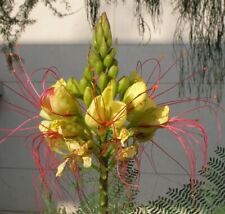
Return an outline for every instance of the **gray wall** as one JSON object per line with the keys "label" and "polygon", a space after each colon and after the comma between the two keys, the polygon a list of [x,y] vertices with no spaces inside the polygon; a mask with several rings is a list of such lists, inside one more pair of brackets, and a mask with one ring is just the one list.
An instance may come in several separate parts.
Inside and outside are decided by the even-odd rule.
{"label": "gray wall", "polygon": [[[35,193],[33,185],[32,177],[37,174],[30,152],[31,142],[18,137],[14,137],[9,139],[0,145],[0,213],[14,213],[14,211],[20,211],[23,213],[36,210]],[[86,63],[86,57],[88,50],[88,46],[71,44],[63,45],[52,45],[44,44],[42,45],[21,45],[20,50],[21,56],[24,58],[27,71],[30,72],[38,68],[45,68],[51,66],[56,66],[64,78],[66,78],[72,75],[80,79],[84,67]],[[140,185],[140,192],[138,200],[142,202],[157,198],[158,195],[164,195],[169,187],[179,186],[188,182],[189,176],[182,171],[176,164],[156,148],[153,148],[153,156],[157,170],[157,174],[153,169],[147,157],[143,157],[141,182]],[[136,64],[138,60],[143,61],[150,58],[159,58],[163,57],[161,61],[161,68],[163,73],[175,61],[173,49],[173,45],[150,45],[146,46],[130,45],[120,45],[118,48],[118,56],[121,74],[126,74],[136,68]],[[178,142],[169,134],[163,130],[159,130],[155,137],[155,141],[165,148],[166,151],[171,154],[174,158],[187,167],[188,167],[184,152]],[[209,111],[199,110],[193,114],[192,118],[198,118],[204,124],[209,135],[209,149],[211,154],[217,144],[218,146],[215,117]],[[0,101],[0,128],[9,128],[16,127],[23,119],[20,115],[10,112],[8,108]],[[159,90],[163,91],[171,86],[179,80],[179,66],[174,65],[162,81]],[[0,53],[0,80],[12,87],[17,86],[6,66],[4,55]],[[19,105],[27,105],[17,96],[4,88],[3,98]],[[158,102],[177,99],[178,90],[177,87],[158,98]],[[173,106],[171,115],[175,115],[182,111],[196,106],[196,103],[187,103],[177,106]],[[149,63],[143,68],[143,72],[149,73],[154,67],[153,63]],[[201,157],[199,149],[196,147],[198,169],[200,169],[201,163]],[[33,81],[40,89],[41,76],[37,75]],[[221,117],[222,125],[222,131],[224,129],[224,112]],[[146,149],[147,153],[151,154],[151,144]]]}

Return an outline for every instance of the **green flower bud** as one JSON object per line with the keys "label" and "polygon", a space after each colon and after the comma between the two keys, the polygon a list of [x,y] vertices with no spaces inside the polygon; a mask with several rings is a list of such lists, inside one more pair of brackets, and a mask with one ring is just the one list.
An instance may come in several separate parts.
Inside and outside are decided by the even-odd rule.
{"label": "green flower bud", "polygon": [[94,68],[97,74],[100,75],[104,70],[104,65],[103,64],[100,60],[98,61],[94,64]]}
{"label": "green flower bud", "polygon": [[112,66],[111,66],[108,72],[108,76],[112,78],[116,78],[118,74],[118,66],[114,65]]}
{"label": "green flower bud", "polygon": [[93,77],[93,72],[91,70],[89,66],[86,66],[84,70],[84,75],[87,80],[91,81]]}
{"label": "green flower bud", "polygon": [[70,93],[72,93],[79,97],[81,96],[81,90],[79,84],[77,80],[73,78],[69,78],[67,81],[66,87],[68,87],[66,88],[72,92]]}
{"label": "green flower bud", "polygon": [[106,13],[103,13],[101,17],[102,24],[102,28],[104,33],[105,38],[108,38],[110,36],[111,32],[110,26]]}
{"label": "green flower bud", "polygon": [[92,41],[92,48],[93,46],[96,51],[98,49],[98,45],[96,40],[96,36],[94,32],[93,34]]}
{"label": "green flower bud", "polygon": [[119,92],[122,96],[126,90],[127,90],[130,85],[130,83],[127,77],[123,77],[122,80],[121,78],[118,84],[118,94]]}
{"label": "green flower bud", "polygon": [[105,39],[103,37],[99,50],[100,54],[102,57],[103,58],[107,55],[108,49]]}
{"label": "green flower bud", "polygon": [[96,51],[92,50],[90,50],[88,57],[88,61],[90,65],[94,66],[94,65],[97,61],[101,60],[101,59],[99,55]]}
{"label": "green flower bud", "polygon": [[115,48],[112,48],[110,52],[110,55],[114,58],[117,52]]}
{"label": "green flower bud", "polygon": [[96,42],[99,47],[100,47],[101,44],[104,37],[102,28],[101,23],[101,21],[100,18],[96,25],[95,33],[96,37],[95,35],[96,39]]}
{"label": "green flower bud", "polygon": [[83,100],[87,107],[89,107],[89,106],[91,103],[93,99],[93,92],[91,87],[87,86],[84,91]]}
{"label": "green flower bud", "polygon": [[108,47],[111,47],[112,45],[112,35],[111,34],[107,37],[107,41],[106,42]]}
{"label": "green flower bud", "polygon": [[101,73],[101,74],[98,81],[98,85],[100,90],[103,91],[107,85],[108,81],[108,78],[106,73]]}
{"label": "green flower bud", "polygon": [[104,58],[104,62],[103,62],[106,67],[110,67],[113,61],[113,57],[109,54]]}
{"label": "green flower bud", "polygon": [[88,86],[88,81],[84,76],[80,81],[80,88],[82,93],[84,93],[85,88]]}

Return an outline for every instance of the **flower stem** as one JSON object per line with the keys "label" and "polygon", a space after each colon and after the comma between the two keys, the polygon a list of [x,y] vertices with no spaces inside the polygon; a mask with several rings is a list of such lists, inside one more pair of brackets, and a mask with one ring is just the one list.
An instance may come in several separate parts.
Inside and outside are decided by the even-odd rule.
{"label": "flower stem", "polygon": [[99,206],[100,214],[109,214],[108,205],[108,158],[106,157],[102,157],[100,161],[100,166],[99,187]]}

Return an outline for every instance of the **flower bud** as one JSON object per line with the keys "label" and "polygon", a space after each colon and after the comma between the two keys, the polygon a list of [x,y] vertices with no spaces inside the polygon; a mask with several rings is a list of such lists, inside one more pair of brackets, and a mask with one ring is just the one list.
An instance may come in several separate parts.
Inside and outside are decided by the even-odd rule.
{"label": "flower bud", "polygon": [[108,49],[105,39],[103,37],[99,50],[99,52],[102,58],[103,58],[107,55]]}
{"label": "flower bud", "polygon": [[81,90],[79,84],[76,79],[72,78],[69,78],[67,81],[66,88],[67,86],[67,89],[71,91],[71,93],[75,94],[78,98],[79,97],[81,96]]}
{"label": "flower bud", "polygon": [[100,61],[101,60],[99,55],[96,51],[92,50],[90,50],[88,57],[88,61],[90,65],[94,66],[96,62]]}
{"label": "flower bud", "polygon": [[103,13],[101,17],[102,24],[102,28],[104,33],[105,38],[108,38],[110,36],[111,32],[110,26],[106,13]]}
{"label": "flower bud", "polygon": [[101,73],[101,74],[98,81],[98,85],[100,90],[103,91],[107,85],[108,81],[108,78],[106,73]]}
{"label": "flower bud", "polygon": [[87,80],[92,81],[93,76],[93,72],[91,70],[89,66],[86,66],[84,70],[84,76]]}
{"label": "flower bud", "polygon": [[125,91],[126,91],[130,84],[129,80],[125,77],[124,77],[121,79],[120,80],[118,84],[118,90],[117,90],[119,94],[123,95]]}
{"label": "flower bud", "polygon": [[100,60],[98,61],[94,64],[94,68],[97,74],[100,75],[104,70],[104,65],[103,64]]}
{"label": "flower bud", "polygon": [[111,66],[108,72],[108,76],[112,78],[116,78],[118,74],[118,66],[114,65],[112,66]]}
{"label": "flower bud", "polygon": [[109,54],[104,58],[104,63],[105,67],[110,67],[113,61],[113,57]]}
{"label": "flower bud", "polygon": [[96,40],[98,46],[99,48],[101,44],[104,37],[102,28],[101,23],[101,22],[100,18],[98,22],[97,22],[95,30]]}
{"label": "flower bud", "polygon": [[80,109],[78,103],[76,99],[71,91],[67,89],[67,85],[65,81],[61,79],[54,84],[54,85],[45,91],[43,93],[41,97],[41,106],[47,113],[51,113],[65,116],[66,115],[74,115],[78,113],[79,113]]}
{"label": "flower bud", "polygon": [[113,97],[117,96],[116,95],[117,89],[117,83],[115,79],[111,79],[109,83],[107,84],[110,85],[112,89]]}
{"label": "flower bud", "polygon": [[80,84],[80,88],[82,93],[84,93],[85,88],[88,86],[88,81],[84,76],[82,79],[81,77]]}
{"label": "flower bud", "polygon": [[85,88],[83,98],[84,102],[87,107],[89,107],[89,106],[91,103],[93,99],[93,93],[92,88],[88,86],[88,87]]}

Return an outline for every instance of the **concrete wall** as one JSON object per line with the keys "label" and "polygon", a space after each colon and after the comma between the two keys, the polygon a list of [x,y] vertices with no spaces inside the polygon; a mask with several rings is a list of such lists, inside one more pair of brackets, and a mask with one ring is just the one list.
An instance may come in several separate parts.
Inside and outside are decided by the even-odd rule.
{"label": "concrete wall", "polygon": [[[31,142],[19,137],[14,137],[9,139],[0,145],[0,213],[13,213],[20,210],[23,213],[36,210],[35,193],[33,185],[32,177],[37,174],[30,152]],[[34,70],[40,68],[45,68],[51,66],[56,66],[64,78],[71,76],[80,77],[86,62],[86,57],[88,50],[88,45],[64,44],[59,45],[49,44],[42,44],[34,45],[30,44],[20,46],[20,54],[24,59],[26,68],[29,73]],[[157,169],[157,174],[153,169],[147,157],[143,157],[142,172],[140,187],[140,193],[138,197],[138,201],[145,202],[155,198],[159,195],[164,195],[169,187],[179,186],[188,182],[189,176],[183,172],[181,168],[155,147],[153,147],[153,156]],[[118,48],[118,56],[120,68],[120,75],[127,74],[136,68],[136,64],[138,60],[143,61],[150,58],[161,58],[161,68],[164,73],[175,61],[173,49],[173,45],[155,45],[142,46],[136,45],[120,45]],[[188,167],[187,161],[184,153],[179,143],[169,134],[163,130],[158,130],[155,140],[169,153],[177,160],[185,166]],[[218,135],[215,126],[215,118],[212,113],[202,110],[200,110],[191,115],[192,118],[198,118],[205,126],[209,136],[209,150],[211,154],[215,146],[218,145],[216,140]],[[0,97],[0,128],[9,128],[16,127],[23,119],[20,115],[10,112],[8,107],[4,105]],[[160,91],[166,90],[179,80],[179,66],[174,65],[163,79],[160,86]],[[15,87],[16,83],[7,69],[5,61],[4,55],[0,53],[0,80],[11,87]],[[7,100],[22,106],[26,106],[26,104],[21,98],[10,92],[4,87],[3,99]],[[174,89],[159,97],[158,102],[160,102],[177,99],[178,90],[176,86]],[[178,106],[171,106],[172,110],[171,115],[176,115],[178,113],[196,106],[196,103],[188,103]],[[143,73],[148,73],[154,68],[154,62],[149,62],[143,69]],[[196,146],[198,169],[200,169],[201,163],[201,158],[200,151]],[[33,79],[35,85],[40,89],[40,74]],[[224,118],[224,112],[221,118],[223,131],[225,129]],[[151,154],[151,144],[146,149],[146,153]],[[223,139],[222,145],[225,143]]]}

